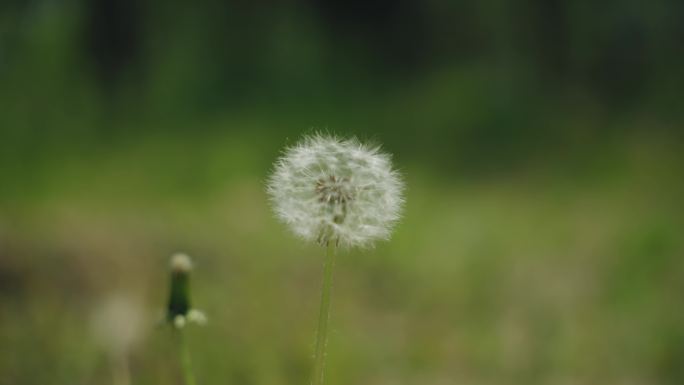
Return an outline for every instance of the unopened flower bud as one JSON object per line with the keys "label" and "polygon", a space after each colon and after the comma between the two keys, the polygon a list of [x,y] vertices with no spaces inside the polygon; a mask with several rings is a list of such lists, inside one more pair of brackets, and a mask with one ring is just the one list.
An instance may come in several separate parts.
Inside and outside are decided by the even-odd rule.
{"label": "unopened flower bud", "polygon": [[202,312],[191,308],[190,293],[190,275],[193,265],[190,257],[182,253],[177,253],[171,257],[170,265],[171,273],[170,293],[167,308],[167,314],[166,319],[177,328],[183,328],[187,322],[196,323],[200,325],[206,323],[206,318]]}

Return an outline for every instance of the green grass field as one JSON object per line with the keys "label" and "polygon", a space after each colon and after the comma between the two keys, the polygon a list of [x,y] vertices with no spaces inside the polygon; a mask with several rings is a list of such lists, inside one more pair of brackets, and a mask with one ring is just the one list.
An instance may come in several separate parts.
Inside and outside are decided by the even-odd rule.
{"label": "green grass field", "polygon": [[[682,302],[684,275],[684,182],[675,161],[680,157],[674,144],[636,141],[619,145],[602,157],[531,167],[503,175],[467,177],[418,162],[402,163],[401,153],[396,158],[408,185],[405,215],[392,240],[371,249],[340,252],[334,294],[327,383],[369,385],[414,384],[680,384],[684,379],[684,309]],[[319,295],[323,249],[298,241],[272,217],[263,184],[280,145],[270,138],[262,152],[255,136],[217,136],[190,143],[173,139],[120,145],[115,151],[60,155],[58,162],[36,165],[35,180],[21,179],[13,186],[5,185],[0,215],[0,384],[111,384],[111,364],[91,332],[92,312],[112,293],[125,293],[145,304],[145,333],[129,355],[132,384],[180,384],[178,360],[169,328],[155,326],[163,314],[167,292],[167,261],[172,252],[183,251],[194,257],[193,303],[210,317],[206,327],[189,327],[189,341],[199,384],[308,384]]]}

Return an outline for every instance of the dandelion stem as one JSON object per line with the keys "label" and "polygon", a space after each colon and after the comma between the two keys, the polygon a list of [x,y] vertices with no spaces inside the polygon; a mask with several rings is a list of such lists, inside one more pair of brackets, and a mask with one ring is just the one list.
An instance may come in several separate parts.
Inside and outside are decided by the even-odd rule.
{"label": "dandelion stem", "polygon": [[332,241],[328,241],[324,263],[324,273],[322,287],[321,299],[315,350],[315,356],[312,385],[323,385],[328,328],[328,324],[330,312],[331,297],[333,278],[333,271],[335,260],[336,242]]}
{"label": "dandelion stem", "polygon": [[185,385],[196,385],[196,383],[192,368],[190,355],[188,347],[185,338],[184,332],[181,328],[176,330],[179,352],[181,363],[181,368],[184,380]]}

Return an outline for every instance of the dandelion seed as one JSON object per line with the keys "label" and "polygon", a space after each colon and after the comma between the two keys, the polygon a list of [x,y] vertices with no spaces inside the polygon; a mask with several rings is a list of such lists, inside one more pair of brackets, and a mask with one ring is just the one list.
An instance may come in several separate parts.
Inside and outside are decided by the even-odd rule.
{"label": "dandelion seed", "polygon": [[355,139],[343,139],[321,134],[306,137],[299,143],[285,150],[283,155],[276,163],[267,188],[273,207],[278,218],[289,226],[296,235],[308,241],[314,241],[324,245],[330,242],[346,246],[370,246],[374,241],[388,239],[394,225],[399,218],[403,203],[403,183],[398,173],[392,169],[390,156],[381,152],[379,147],[368,146]]}

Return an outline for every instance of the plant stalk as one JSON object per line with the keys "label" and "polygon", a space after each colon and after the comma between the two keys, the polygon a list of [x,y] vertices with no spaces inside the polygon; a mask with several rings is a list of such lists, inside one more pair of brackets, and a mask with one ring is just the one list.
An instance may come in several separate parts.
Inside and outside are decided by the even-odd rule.
{"label": "plant stalk", "polygon": [[321,297],[320,309],[316,339],[312,385],[323,385],[325,364],[328,329],[330,314],[331,297],[333,278],[333,274],[335,259],[336,243],[332,241],[328,241],[326,251],[324,263],[324,268]]}
{"label": "plant stalk", "polygon": [[183,329],[177,329],[177,336],[179,352],[181,364],[181,369],[185,385],[196,385],[194,374],[192,368],[191,360],[189,350],[185,338]]}

